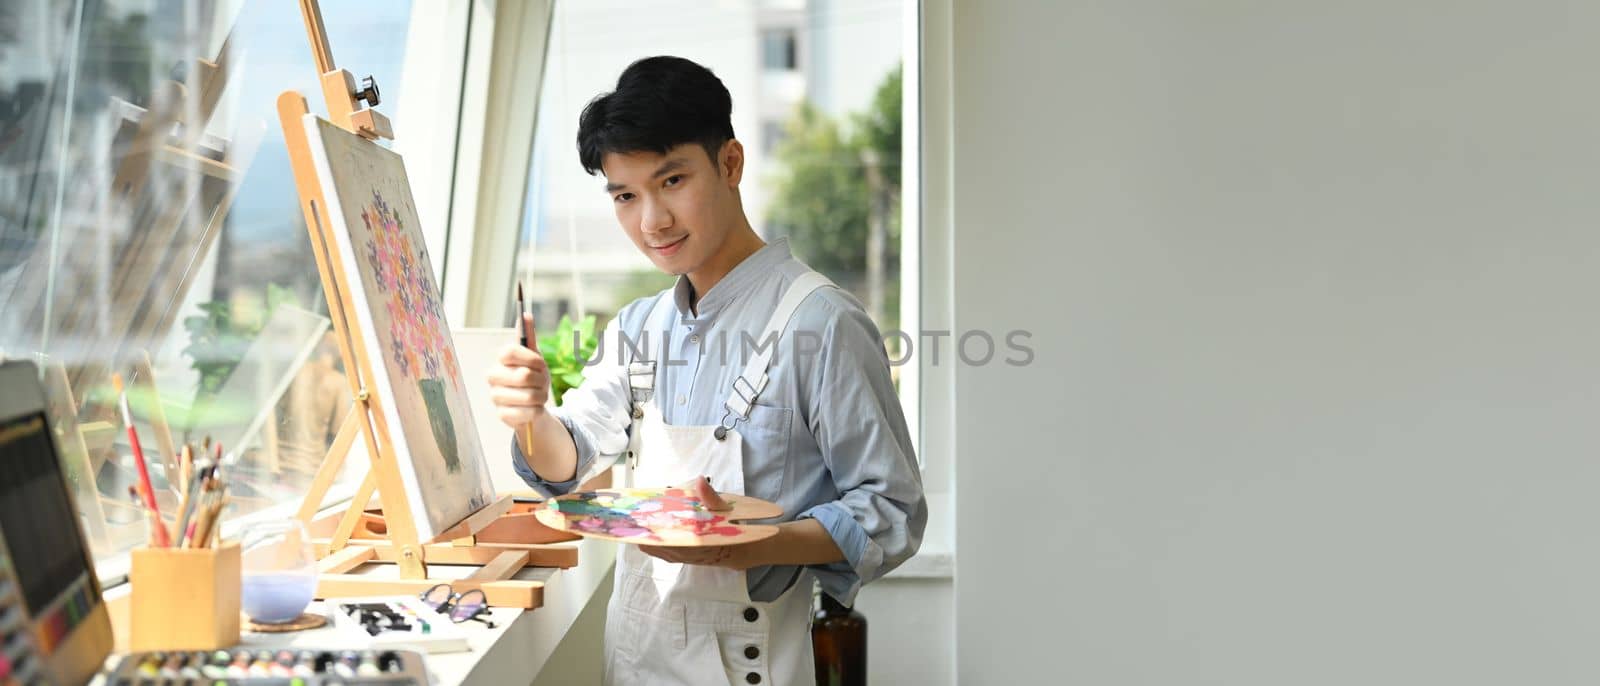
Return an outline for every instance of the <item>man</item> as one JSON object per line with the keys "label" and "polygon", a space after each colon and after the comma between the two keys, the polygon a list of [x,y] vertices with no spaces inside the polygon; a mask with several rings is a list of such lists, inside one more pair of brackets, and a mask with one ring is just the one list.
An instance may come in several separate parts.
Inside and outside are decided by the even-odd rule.
{"label": "man", "polygon": [[813,664],[808,627],[812,580],[848,606],[862,584],[880,577],[917,552],[927,516],[918,467],[878,331],[856,301],[793,258],[784,240],[765,245],[744,215],[739,188],[746,157],[732,130],[730,93],[708,69],[685,59],[653,56],[628,66],[613,91],[591,100],[579,119],[578,150],[585,171],[604,173],[606,190],[625,233],[658,268],[680,277],[672,288],[624,307],[600,338],[610,351],[556,407],[548,407],[549,372],[537,350],[508,346],[490,378],[500,418],[511,426],[533,425],[532,454],[513,446],[516,469],[530,485],[549,493],[563,493],[621,460],[637,487],[695,484],[714,502],[709,487],[777,502],[785,510],[777,535],[759,542],[715,548],[620,547],[605,632],[607,683],[813,683]]}

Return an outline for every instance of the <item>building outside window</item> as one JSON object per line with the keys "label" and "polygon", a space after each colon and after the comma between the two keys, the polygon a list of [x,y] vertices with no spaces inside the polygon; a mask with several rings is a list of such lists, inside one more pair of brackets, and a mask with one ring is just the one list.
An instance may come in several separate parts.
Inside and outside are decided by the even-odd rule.
{"label": "building outside window", "polygon": [[797,29],[790,27],[763,29],[761,36],[762,66],[766,71],[795,71],[798,67],[798,48]]}
{"label": "building outside window", "polygon": [[[747,165],[741,189],[745,210],[758,234],[769,241],[788,236],[795,255],[858,296],[883,331],[897,330],[902,320],[900,289],[900,181],[901,121],[915,113],[901,112],[900,81],[904,11],[901,0],[864,0],[860,2],[742,0],[688,5],[656,1],[597,0],[555,3],[516,273],[530,289],[538,328],[552,330],[562,316],[595,315],[600,329],[625,305],[673,283],[640,254],[618,226],[601,178],[588,176],[578,163],[575,144],[578,116],[587,100],[614,87],[615,79],[631,61],[667,53],[694,60],[712,69],[732,93],[734,134],[746,144]],[[620,28],[609,18],[626,11],[633,19]]]}

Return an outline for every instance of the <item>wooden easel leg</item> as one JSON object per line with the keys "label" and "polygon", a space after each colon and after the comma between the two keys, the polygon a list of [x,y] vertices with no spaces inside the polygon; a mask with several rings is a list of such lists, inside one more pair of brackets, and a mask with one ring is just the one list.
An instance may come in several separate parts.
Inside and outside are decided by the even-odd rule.
{"label": "wooden easel leg", "polygon": [[347,413],[320,467],[296,516],[305,524],[310,524],[348,455],[359,430],[358,414],[353,403],[351,409]]}
{"label": "wooden easel leg", "polygon": [[528,552],[507,551],[500,554],[492,561],[471,574],[466,578],[481,581],[492,581],[508,579],[529,562],[530,556]]}
{"label": "wooden easel leg", "polygon": [[419,580],[428,579],[427,567],[424,561],[423,547],[419,545],[403,545],[401,549],[400,558],[395,561],[399,569],[399,575],[401,579],[410,580]]}
{"label": "wooden easel leg", "polygon": [[318,571],[322,574],[342,574],[350,571],[376,558],[376,551],[369,547],[363,546],[352,546],[324,558],[318,562]]}
{"label": "wooden easel leg", "polygon": [[362,516],[364,507],[374,494],[377,483],[376,472],[369,470],[355,494],[349,506],[341,518],[331,542],[330,551],[336,552],[344,548],[347,544]]}
{"label": "wooden easel leg", "polygon": [[77,479],[77,506],[84,514],[90,537],[98,552],[111,547],[112,543],[107,527],[107,519],[98,488],[95,470],[78,423],[78,412],[65,368],[57,362],[45,366],[45,383],[47,399],[61,433],[61,452]]}

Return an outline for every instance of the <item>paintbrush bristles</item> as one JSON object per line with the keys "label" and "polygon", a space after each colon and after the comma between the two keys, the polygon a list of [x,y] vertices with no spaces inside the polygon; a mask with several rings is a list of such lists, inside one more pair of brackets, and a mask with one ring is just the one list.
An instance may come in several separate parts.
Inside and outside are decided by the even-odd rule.
{"label": "paintbrush bristles", "polygon": [[113,373],[112,378],[112,384],[117,397],[118,408],[126,427],[132,427],[132,422],[131,411],[123,382],[119,373]]}
{"label": "paintbrush bristles", "polygon": [[519,281],[517,285],[515,324],[519,337],[520,344],[524,347],[529,347],[529,333],[527,329],[527,324],[524,315],[526,309],[522,283]]}

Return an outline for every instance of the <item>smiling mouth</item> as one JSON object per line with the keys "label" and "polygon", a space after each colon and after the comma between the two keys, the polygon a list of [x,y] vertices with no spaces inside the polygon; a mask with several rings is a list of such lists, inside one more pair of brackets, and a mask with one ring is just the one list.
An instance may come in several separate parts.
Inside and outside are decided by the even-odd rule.
{"label": "smiling mouth", "polygon": [[658,245],[652,245],[651,248],[660,251],[665,251],[674,249],[687,239],[687,235],[683,237],[666,244]]}

